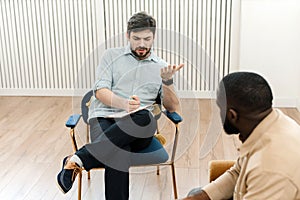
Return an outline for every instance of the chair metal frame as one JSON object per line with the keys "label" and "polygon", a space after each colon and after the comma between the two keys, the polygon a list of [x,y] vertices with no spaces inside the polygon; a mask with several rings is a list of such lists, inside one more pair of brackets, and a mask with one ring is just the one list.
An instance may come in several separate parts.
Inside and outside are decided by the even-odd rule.
{"label": "chair metal frame", "polygon": [[[175,126],[175,132],[171,154],[171,158],[167,161],[163,163],[153,164],[141,165],[144,166],[157,166],[157,175],[160,175],[159,166],[171,166],[172,179],[174,198],[177,199],[178,197],[175,168],[175,160],[177,147],[179,131],[179,124],[182,120],[181,116],[179,115],[175,112],[171,113],[167,111],[162,111],[167,117],[170,121],[172,121]],[[70,129],[69,133],[71,138],[73,151],[76,152],[78,149],[78,145],[77,145],[75,129],[77,125],[80,120],[80,118],[84,118],[85,117],[81,114],[75,114],[71,115],[66,123],[66,126]],[[82,170],[79,172],[78,177],[78,200],[81,200],[82,180]],[[86,125],[86,132],[87,130],[86,138],[86,142],[89,143],[90,142],[89,131],[89,125],[86,121],[87,120],[83,119],[85,121]],[[87,175],[88,173],[88,179],[90,179],[90,173],[88,170]],[[84,105],[88,102],[82,102],[82,106],[84,103]],[[140,165],[138,166],[131,166],[134,167],[140,167]],[[103,168],[96,168],[99,169],[105,169]]]}

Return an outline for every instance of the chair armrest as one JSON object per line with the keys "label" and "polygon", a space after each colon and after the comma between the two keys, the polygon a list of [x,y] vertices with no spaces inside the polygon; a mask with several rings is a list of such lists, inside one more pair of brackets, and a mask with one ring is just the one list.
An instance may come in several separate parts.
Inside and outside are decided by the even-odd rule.
{"label": "chair armrest", "polygon": [[66,125],[66,127],[70,128],[74,128],[77,124],[79,121],[81,117],[81,115],[79,114],[74,114],[70,116],[65,125]]}
{"label": "chair armrest", "polygon": [[166,110],[162,112],[172,121],[172,122],[176,124],[180,123],[183,119],[182,118],[178,113],[174,112],[170,112]]}
{"label": "chair armrest", "polygon": [[235,160],[211,160],[209,163],[209,182],[211,182],[213,181],[224,173],[229,169],[235,164]]}

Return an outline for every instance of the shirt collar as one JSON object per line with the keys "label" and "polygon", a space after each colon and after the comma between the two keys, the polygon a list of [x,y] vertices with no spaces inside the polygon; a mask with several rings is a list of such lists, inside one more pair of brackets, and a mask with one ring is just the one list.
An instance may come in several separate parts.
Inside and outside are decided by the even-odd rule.
{"label": "shirt collar", "polygon": [[276,109],[273,109],[272,112],[261,121],[252,132],[245,142],[242,144],[241,145],[239,149],[241,158],[242,157],[245,156],[249,152],[255,149],[255,148],[259,148],[260,146],[258,142],[261,142],[262,137],[264,133],[266,133],[272,123],[278,118],[279,114],[280,111]]}
{"label": "shirt collar", "polygon": [[[150,52],[150,56],[147,58],[143,60],[146,60],[153,61],[157,63],[159,61],[157,56],[155,54],[153,50],[153,48],[151,48]],[[130,45],[129,43],[125,48],[124,53],[124,55],[132,55],[135,59],[135,55],[131,52]]]}

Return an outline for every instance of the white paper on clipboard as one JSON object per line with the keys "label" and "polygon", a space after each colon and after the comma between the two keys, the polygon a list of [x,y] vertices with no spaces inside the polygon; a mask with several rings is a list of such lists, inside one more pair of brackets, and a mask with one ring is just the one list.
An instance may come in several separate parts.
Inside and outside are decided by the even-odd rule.
{"label": "white paper on clipboard", "polygon": [[129,112],[125,111],[118,112],[113,114],[107,115],[106,118],[121,118],[136,112],[142,110],[151,106],[153,105],[151,104],[147,105],[141,106],[140,107],[134,110]]}

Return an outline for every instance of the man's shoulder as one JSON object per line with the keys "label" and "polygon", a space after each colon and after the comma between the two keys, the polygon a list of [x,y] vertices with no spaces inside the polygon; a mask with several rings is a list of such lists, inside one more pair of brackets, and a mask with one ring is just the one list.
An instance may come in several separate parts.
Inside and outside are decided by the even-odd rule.
{"label": "man's shoulder", "polygon": [[115,61],[119,58],[123,56],[121,55],[124,55],[125,49],[124,47],[117,47],[115,48],[111,48],[105,49],[102,55],[102,58],[108,61]]}
{"label": "man's shoulder", "polygon": [[105,54],[120,54],[125,52],[125,47],[116,47],[114,48],[109,48],[105,50]]}

